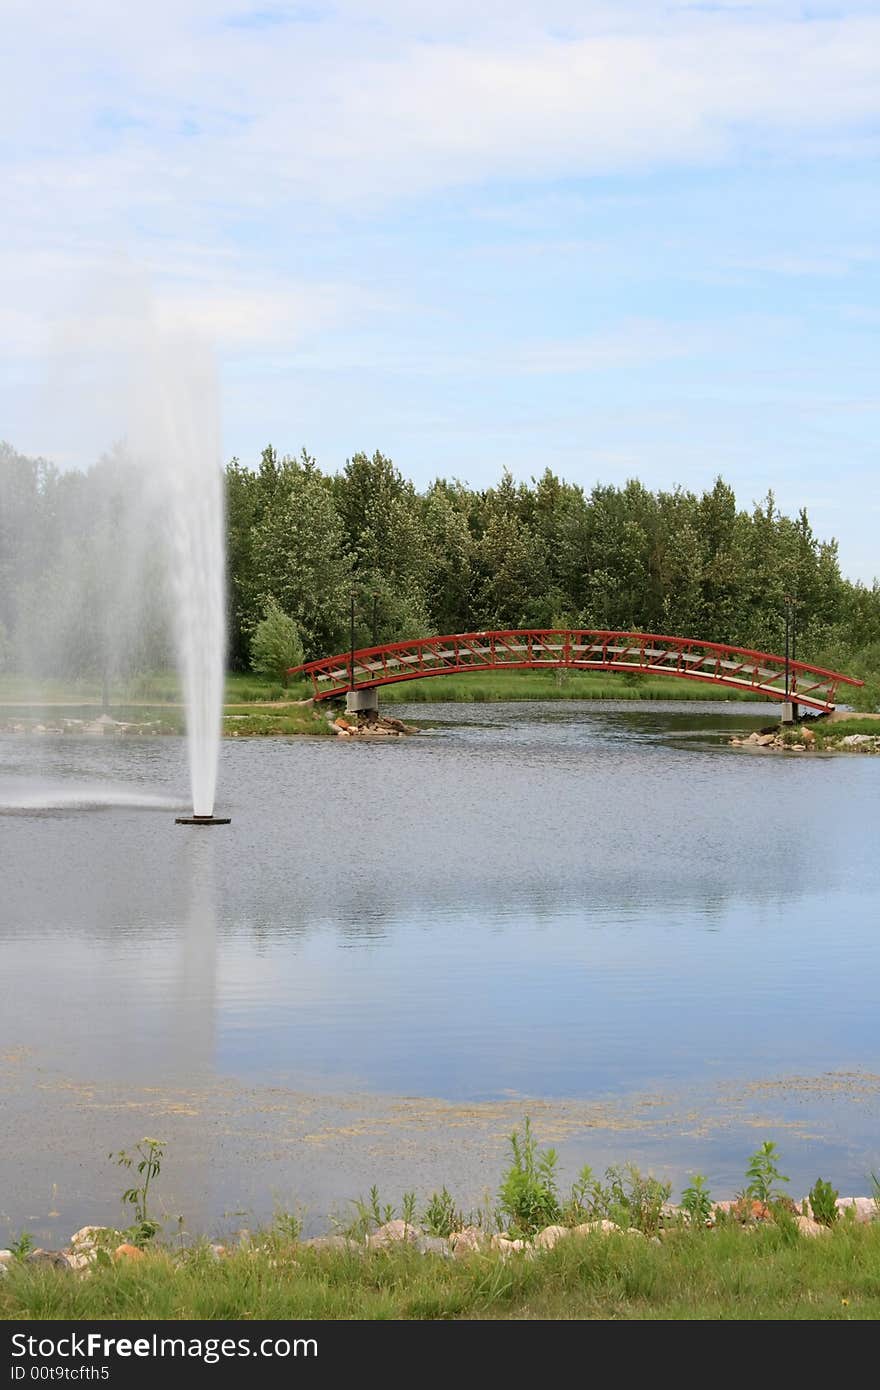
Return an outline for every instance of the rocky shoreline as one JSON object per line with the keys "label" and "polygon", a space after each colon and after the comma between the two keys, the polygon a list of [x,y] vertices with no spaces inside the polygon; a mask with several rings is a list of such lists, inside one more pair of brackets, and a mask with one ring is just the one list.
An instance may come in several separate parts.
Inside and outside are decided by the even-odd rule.
{"label": "rocky shoreline", "polygon": [[[649,1234],[634,1226],[625,1227],[605,1218],[570,1226],[550,1224],[528,1239],[470,1224],[459,1227],[446,1236],[433,1235],[418,1224],[399,1218],[387,1221],[363,1237],[337,1232],[302,1240],[292,1237],[285,1243],[296,1251],[343,1251],[366,1257],[405,1244],[424,1256],[460,1259],[475,1255],[519,1256],[533,1258],[564,1240],[621,1236],[660,1243],[691,1226],[692,1219],[684,1207],[667,1202],[663,1207],[657,1232]],[[170,1247],[157,1243],[143,1248],[125,1239],[124,1234],[107,1227],[85,1226],[74,1234],[65,1248],[57,1250],[38,1248],[22,1253],[0,1249],[0,1277],[4,1277],[16,1262],[75,1273],[86,1273],[101,1264],[141,1261],[153,1254],[186,1257],[193,1247]],[[774,1207],[746,1198],[713,1203],[704,1224],[707,1230],[732,1226],[749,1232],[780,1221],[779,1204]],[[880,1211],[874,1197],[837,1197],[838,1224],[868,1225],[880,1220]],[[802,1237],[815,1238],[830,1234],[834,1226],[821,1223],[810,1214],[809,1200],[805,1198],[798,1204],[784,1198],[780,1207]],[[243,1229],[231,1241],[207,1243],[202,1247],[211,1258],[221,1260],[244,1248],[260,1249],[261,1237]]]}
{"label": "rocky shoreline", "polygon": [[734,736],[727,740],[729,747],[758,748],[786,752],[815,752],[880,753],[880,736],[861,733],[844,734],[838,738],[829,738],[821,733],[818,737],[815,731],[806,725],[796,729],[783,729],[756,731],[744,737]]}
{"label": "rocky shoreline", "polygon": [[175,734],[179,732],[179,728],[173,721],[158,719],[135,721],[118,720],[105,713],[92,719],[63,716],[32,718],[17,717],[0,721],[0,733],[48,735],[63,734],[78,736],[117,736],[128,735],[145,736]]}
{"label": "rocky shoreline", "polygon": [[353,718],[341,715],[330,720],[331,730],[337,737],[346,739],[397,738],[413,735],[419,732],[417,728],[393,717],[383,716],[371,712],[367,714],[359,714]]}

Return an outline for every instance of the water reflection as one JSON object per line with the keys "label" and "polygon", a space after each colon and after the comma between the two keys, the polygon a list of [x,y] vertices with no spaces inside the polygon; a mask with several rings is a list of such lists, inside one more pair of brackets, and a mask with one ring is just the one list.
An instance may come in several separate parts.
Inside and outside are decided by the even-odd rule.
{"label": "water reflection", "polygon": [[[764,723],[769,712],[749,706],[431,706],[432,734],[394,747],[346,747],[327,740],[242,741],[224,746],[223,786],[234,824],[202,832],[135,810],[137,796],[175,802],[187,777],[180,740],[45,740],[39,750],[42,775],[74,787],[88,777],[128,789],[132,803],[89,816],[74,809],[3,819],[0,934],[7,996],[2,1030],[17,1044],[34,1039],[89,1076],[178,1079],[210,1074],[467,1097],[495,1095],[506,1089],[562,1096],[745,1071],[773,1056],[781,1066],[860,1065],[870,1022],[880,858],[875,804],[880,763],[868,759],[802,760],[741,755],[723,746],[724,731]],[[0,740],[0,780],[27,776],[27,741]],[[35,1028],[33,997],[57,1001]]]}

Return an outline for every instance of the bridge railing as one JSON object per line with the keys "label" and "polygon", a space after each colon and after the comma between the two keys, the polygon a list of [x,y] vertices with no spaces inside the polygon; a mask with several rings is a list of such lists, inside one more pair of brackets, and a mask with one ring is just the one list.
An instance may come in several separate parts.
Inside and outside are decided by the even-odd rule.
{"label": "bridge railing", "polygon": [[341,694],[352,688],[366,688],[433,676],[505,669],[564,668],[677,677],[719,684],[779,700],[789,699],[821,711],[833,709],[839,685],[862,686],[860,680],[813,665],[765,652],[691,638],[647,633],[581,629],[519,629],[451,634],[367,647],[306,663],[288,674],[309,676],[318,700]]}

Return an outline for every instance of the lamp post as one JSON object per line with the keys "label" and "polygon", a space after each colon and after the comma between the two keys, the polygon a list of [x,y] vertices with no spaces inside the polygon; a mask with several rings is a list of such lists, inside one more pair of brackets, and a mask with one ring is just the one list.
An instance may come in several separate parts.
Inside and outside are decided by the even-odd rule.
{"label": "lamp post", "polygon": [[[368,723],[378,716],[378,689],[370,680],[370,666],[367,662],[364,667],[364,680],[359,688],[356,683],[356,639],[357,593],[353,586],[350,592],[350,644],[348,666],[348,691],[346,699],[346,709],[348,713],[356,713],[359,719],[364,718]],[[378,645],[378,595],[372,594],[372,626],[373,646]]]}
{"label": "lamp post", "polygon": [[352,692],[355,687],[355,610],[356,598],[353,588],[350,594],[350,652],[349,675],[349,688]]}
{"label": "lamp post", "polygon": [[797,600],[794,596],[786,594],[784,598],[785,626],[785,700],[782,723],[795,723],[799,714],[797,702],[791,700],[792,682],[791,664],[796,660],[796,610]]}

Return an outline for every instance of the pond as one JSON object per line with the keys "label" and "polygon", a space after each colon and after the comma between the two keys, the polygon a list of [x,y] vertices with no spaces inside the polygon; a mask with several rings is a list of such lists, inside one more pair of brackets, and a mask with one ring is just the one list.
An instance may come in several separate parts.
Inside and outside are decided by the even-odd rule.
{"label": "pond", "polygon": [[877,997],[880,884],[879,759],[729,749],[729,734],[766,723],[773,710],[757,705],[557,702],[394,707],[427,728],[415,739],[363,745],[314,738],[225,741],[221,752],[220,805],[233,824],[207,831],[175,826],[188,783],[180,738],[0,737],[0,1095],[0,1239],[25,1226],[47,1240],[93,1220],[115,1220],[122,1182],[106,1155],[156,1131],[169,1141],[164,1200],[196,1230],[264,1219],[276,1204],[304,1203],[317,1230],[332,1206],[378,1182],[396,1190],[456,1184],[473,1202],[498,1177],[506,1132],[530,1112],[540,1136],[558,1142],[566,1169],[632,1157],[679,1182],[697,1167],[729,1196],[760,1139],[777,1138],[799,1196],[820,1171],[844,1191],[868,1192],[867,1171],[880,1165]]}

